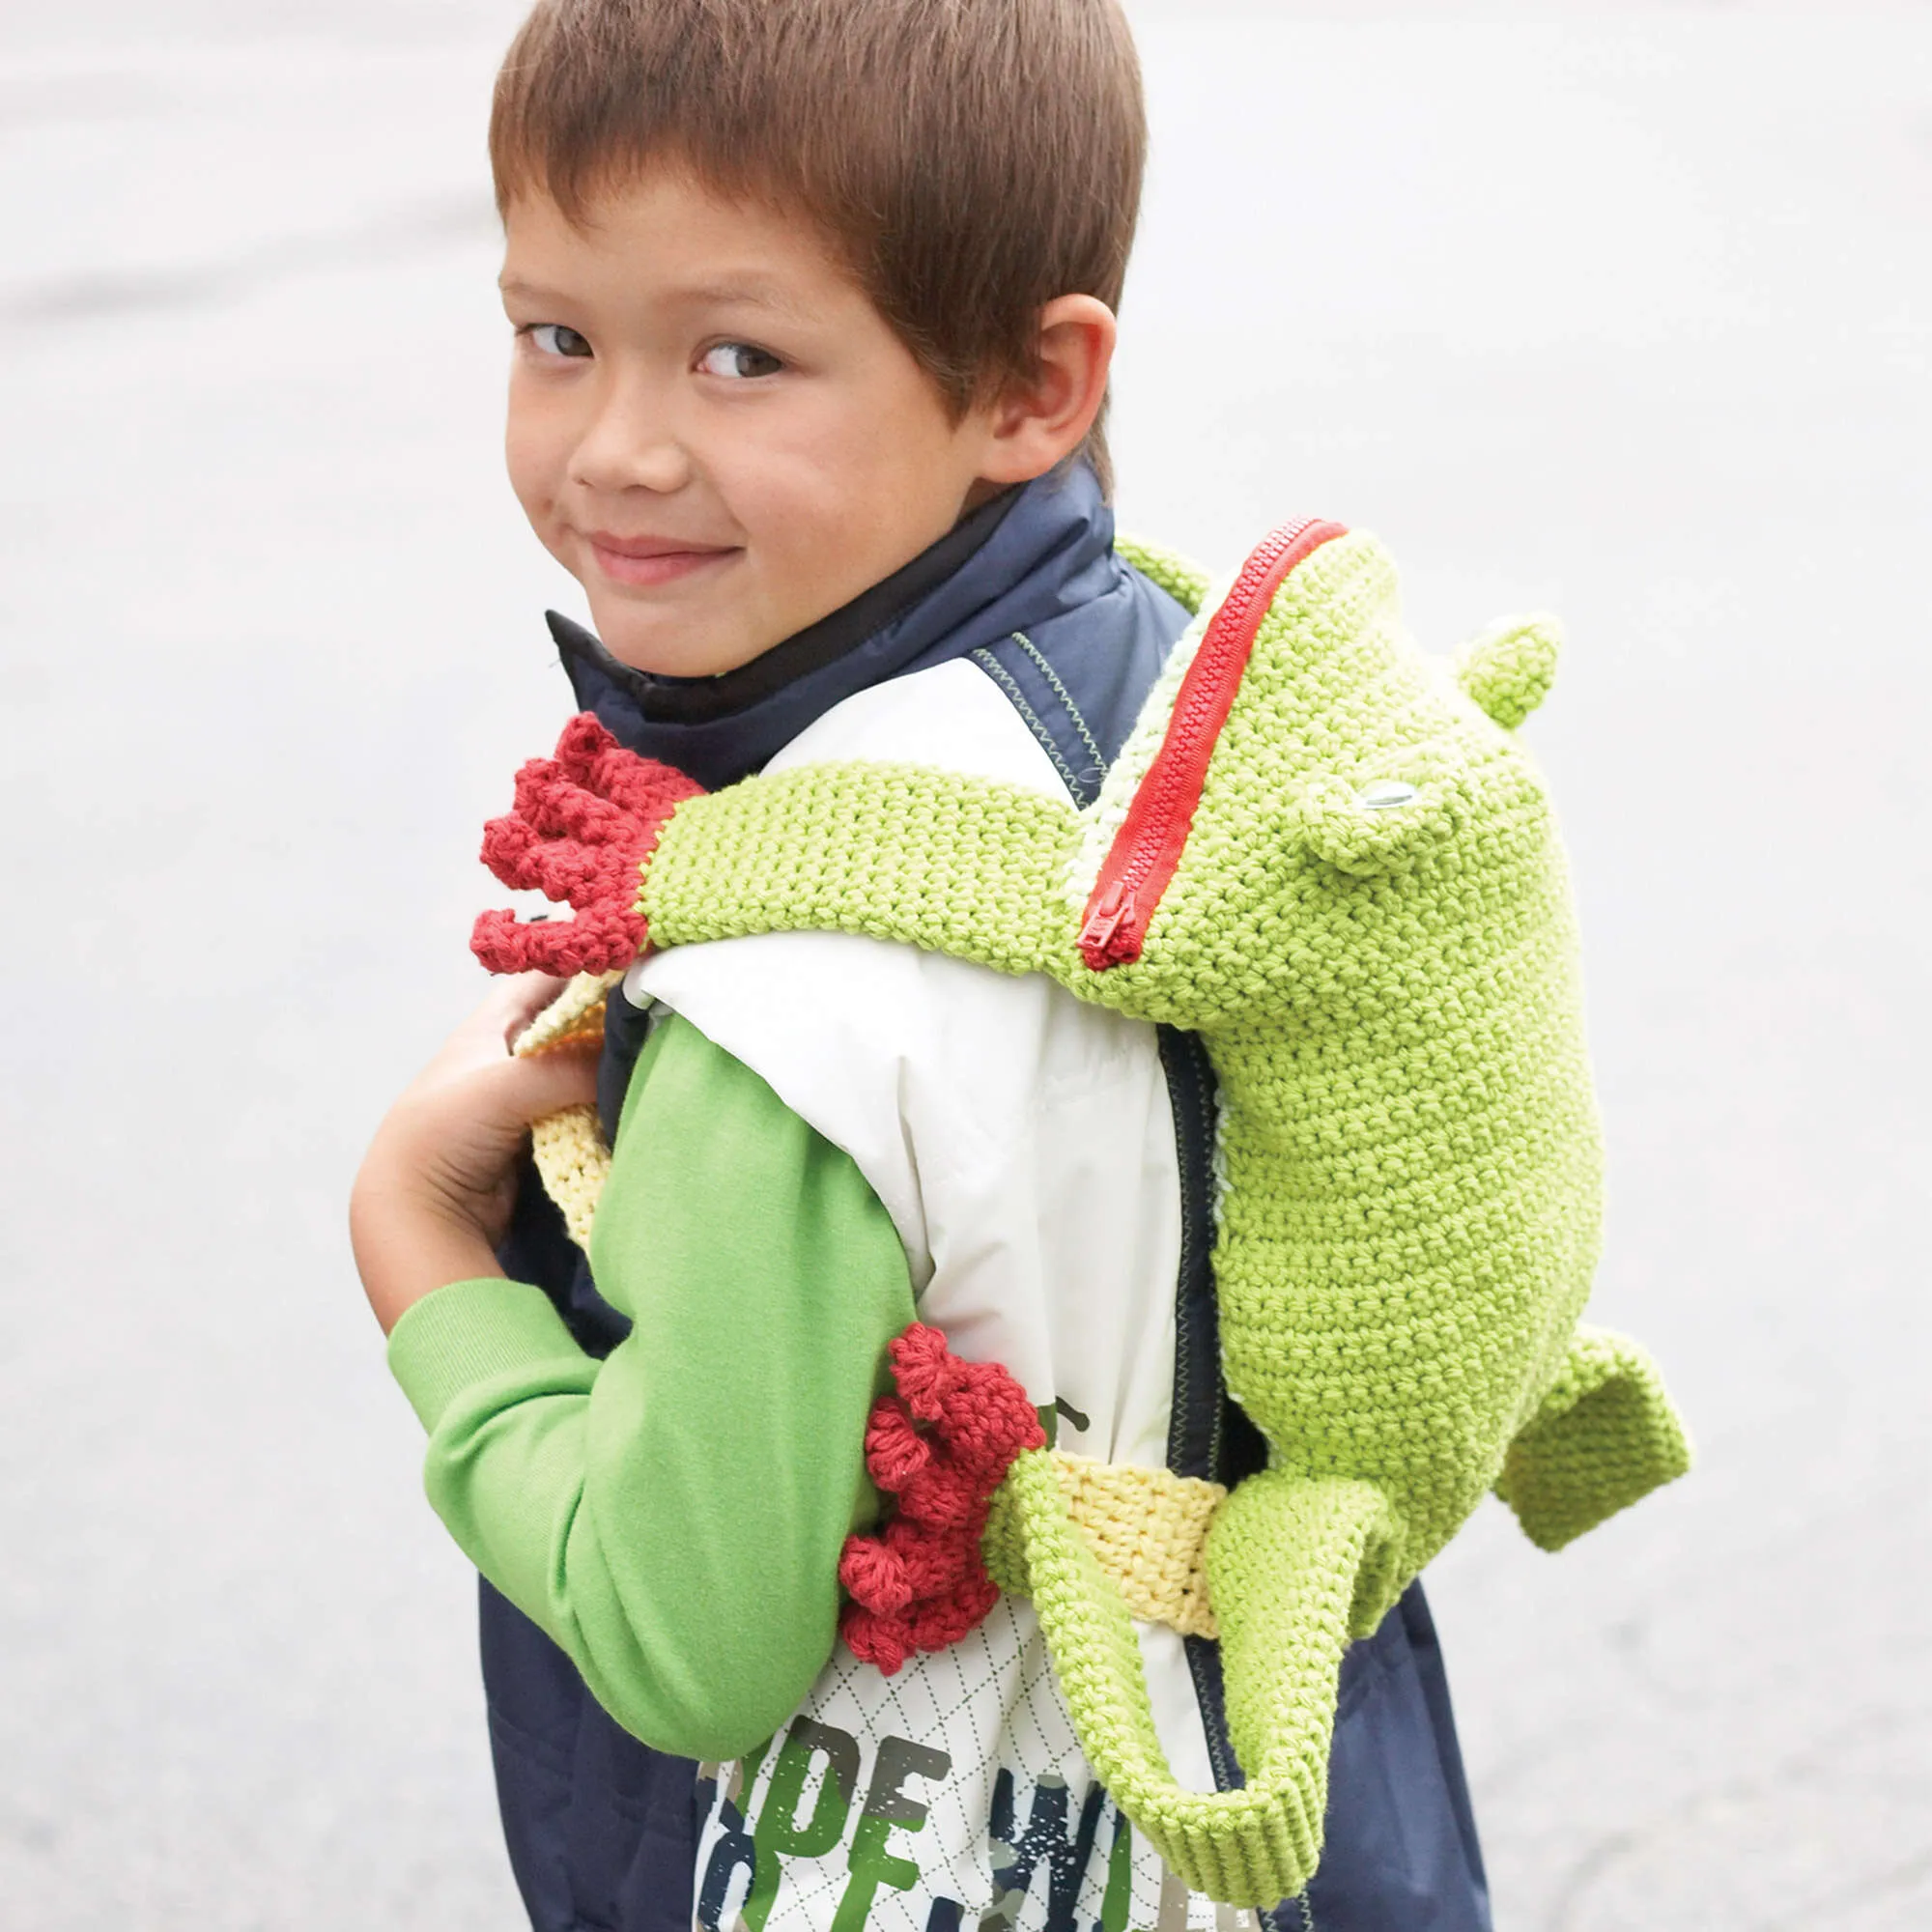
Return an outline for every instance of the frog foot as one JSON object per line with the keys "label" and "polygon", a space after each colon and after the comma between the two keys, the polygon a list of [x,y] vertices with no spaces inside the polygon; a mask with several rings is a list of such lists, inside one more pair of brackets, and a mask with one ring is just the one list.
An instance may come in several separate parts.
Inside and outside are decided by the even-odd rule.
{"label": "frog foot", "polygon": [[1539,1548],[1553,1551],[1656,1489],[1690,1470],[1691,1455],[1687,1434],[1652,1359],[1636,1343],[1607,1330],[1579,1324],[1554,1385],[1509,1448],[1494,1492],[1513,1510],[1525,1533]]}
{"label": "frog foot", "polygon": [[514,810],[486,824],[481,857],[499,881],[517,890],[534,889],[574,908],[571,921],[520,923],[510,911],[485,911],[474,924],[471,949],[490,972],[502,973],[538,969],[554,974],[600,973],[628,966],[643,950],[649,935],[638,907],[641,870],[673,810],[703,788],[672,767],[624,751],[592,713],[570,719],[559,737],[554,757],[528,760],[517,775]]}
{"label": "frog foot", "polygon": [[852,1600],[841,1614],[840,1634],[855,1656],[892,1676],[914,1652],[943,1649],[966,1634],[987,1616],[999,1595],[980,1549],[993,1497],[1018,1454],[1045,1444],[1044,1430],[1022,1386],[998,1363],[968,1363],[951,1352],[942,1330],[915,1322],[890,1346],[897,1394],[881,1398],[872,1410],[866,1436],[866,1463],[877,1487],[893,1498],[894,1512],[879,1533],[849,1537],[841,1557],[838,1578]]}
{"label": "frog foot", "polygon": [[1126,1815],[1188,1887],[1227,1905],[1264,1910],[1303,1891],[1321,1858],[1337,1683],[1342,1655],[1351,1636],[1369,1634],[1395,1593],[1394,1553],[1400,1541],[1392,1509],[1380,1490],[1360,1481],[1307,1478],[1279,1468],[1247,1478],[1222,1504],[1208,1532],[1207,1567],[1217,1616],[1230,1732],[1244,1776],[1243,1788],[1203,1794],[1177,1783],[1157,1738],[1136,1632],[1124,1603],[1072,1520],[1049,1456],[1032,1452],[1016,1460],[1002,1493],[989,1547],[1002,1587],[1032,1597],[1083,1751]]}

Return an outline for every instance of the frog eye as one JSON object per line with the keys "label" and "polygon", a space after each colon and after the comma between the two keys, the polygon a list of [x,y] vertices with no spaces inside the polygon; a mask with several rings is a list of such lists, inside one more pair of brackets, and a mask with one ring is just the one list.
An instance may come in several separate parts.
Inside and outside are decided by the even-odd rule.
{"label": "frog eye", "polygon": [[1414,805],[1422,794],[1416,786],[1401,781],[1383,780],[1370,784],[1357,793],[1353,802],[1357,810],[1368,811],[1381,811],[1394,810]]}
{"label": "frog eye", "polygon": [[1458,810],[1452,802],[1458,790],[1451,769],[1408,779],[1385,778],[1363,782],[1331,774],[1315,778],[1301,785],[1295,817],[1299,842],[1309,854],[1340,870],[1359,876],[1403,872],[1454,830]]}

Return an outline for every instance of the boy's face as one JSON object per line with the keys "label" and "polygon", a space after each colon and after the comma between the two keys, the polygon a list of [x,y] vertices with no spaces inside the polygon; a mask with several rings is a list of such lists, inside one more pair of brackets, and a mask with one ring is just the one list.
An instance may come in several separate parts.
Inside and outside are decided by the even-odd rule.
{"label": "boy's face", "polygon": [[935,385],[807,221],[723,199],[668,167],[600,197],[583,226],[573,225],[546,196],[526,192],[509,207],[502,297],[517,331],[506,446],[512,486],[541,541],[585,588],[598,634],[619,661],[655,673],[707,676],[741,666],[886,578],[952,527],[982,471],[991,432],[985,411],[953,421]]}

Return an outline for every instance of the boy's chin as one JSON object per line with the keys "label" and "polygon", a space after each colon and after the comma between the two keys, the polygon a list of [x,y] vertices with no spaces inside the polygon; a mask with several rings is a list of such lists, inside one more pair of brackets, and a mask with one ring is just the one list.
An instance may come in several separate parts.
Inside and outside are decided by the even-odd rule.
{"label": "boy's chin", "polygon": [[657,676],[700,678],[719,675],[747,664],[781,639],[748,638],[743,628],[684,619],[663,612],[642,613],[620,603],[612,608],[602,600],[591,598],[592,628],[612,657],[632,669]]}

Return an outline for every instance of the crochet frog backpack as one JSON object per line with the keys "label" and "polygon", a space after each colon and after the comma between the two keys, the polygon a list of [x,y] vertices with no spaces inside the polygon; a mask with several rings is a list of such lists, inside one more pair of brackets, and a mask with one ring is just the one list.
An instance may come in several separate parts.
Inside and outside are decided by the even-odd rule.
{"label": "crochet frog backpack", "polygon": [[[1685,1435],[1650,1360],[1632,1342],[1579,1323],[1599,1248],[1602,1148],[1582,1028],[1577,940],[1565,864],[1543,783],[1515,733],[1550,686],[1558,640],[1547,619],[1495,625],[1448,664],[1418,653],[1401,629],[1393,565],[1374,538],[1319,521],[1277,529],[1218,598],[1198,571],[1160,552],[1122,545],[1127,559],[1197,612],[1091,809],[978,778],[878,762],[799,767],[705,795],[682,776],[619,750],[587,713],[519,778],[517,812],[491,825],[484,855],[504,882],[572,901],[576,920],[521,926],[505,912],[478,921],[476,951],[497,971],[537,965],[589,975],[523,1045],[566,1034],[640,949],[788,929],[838,928],[941,951],[1009,974],[1044,973],[1083,1000],[1200,1034],[1219,1079],[1222,1118],[1214,1271],[1226,1385],[1268,1441],[1268,1465],[1233,1490],[1057,1457],[1003,1369],[953,1362],[929,1329],[895,1346],[899,1384],[868,1431],[868,1463],[898,1504],[880,1540],[847,1548],[847,1641],[885,1667],[968,1628],[1000,1588],[1031,1596],[1085,1753],[1128,1816],[1193,1889],[1261,1909],[1301,1892],[1319,1861],[1339,1662],[1493,1488],[1536,1544],[1552,1550],[1689,1467]],[[1178,1785],[1155,1737],[1133,1616],[1218,1633],[1241,1789],[1202,1794]],[[601,1155],[581,1120],[548,1125],[539,1148],[580,1239]],[[1164,1594],[1134,1551],[1179,1534],[1196,1554],[1190,1579]]]}

